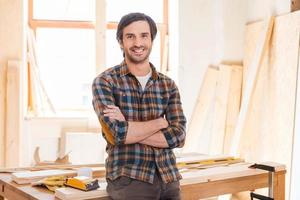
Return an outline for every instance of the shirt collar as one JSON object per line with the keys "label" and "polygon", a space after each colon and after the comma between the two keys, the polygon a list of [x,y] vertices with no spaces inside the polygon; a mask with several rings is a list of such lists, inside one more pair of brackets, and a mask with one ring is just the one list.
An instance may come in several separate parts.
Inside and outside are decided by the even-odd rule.
{"label": "shirt collar", "polygon": [[[130,72],[126,63],[124,59],[120,65],[120,76],[124,76],[130,74],[132,73]],[[152,70],[152,73],[151,78],[154,80],[158,79],[160,77],[159,73],[156,70],[153,64],[150,61],[150,66]]]}

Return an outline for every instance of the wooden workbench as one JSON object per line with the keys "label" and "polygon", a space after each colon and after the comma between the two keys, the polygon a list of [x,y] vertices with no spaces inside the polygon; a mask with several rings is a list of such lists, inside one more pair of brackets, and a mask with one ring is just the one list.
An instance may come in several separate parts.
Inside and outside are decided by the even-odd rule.
{"label": "wooden workbench", "polygon": [[[250,169],[247,167],[251,164],[244,163],[234,164],[234,165],[214,167],[213,168],[182,171],[183,178],[181,181],[182,196],[184,200],[190,200],[199,199],[226,194],[252,190],[263,188],[268,186],[268,172],[257,169]],[[57,200],[52,192],[45,189],[28,185],[19,185],[11,181],[11,174],[0,173],[0,200],[6,198],[9,200]],[[274,200],[285,200],[285,175],[286,171],[284,166],[273,163],[277,166],[274,179]],[[109,198],[97,198],[100,200]]]}

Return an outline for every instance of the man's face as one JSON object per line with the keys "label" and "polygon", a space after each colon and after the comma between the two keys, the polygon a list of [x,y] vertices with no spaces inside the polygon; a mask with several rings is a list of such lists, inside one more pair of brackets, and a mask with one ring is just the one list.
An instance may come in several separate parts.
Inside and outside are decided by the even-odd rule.
{"label": "man's face", "polygon": [[124,28],[123,33],[123,39],[120,45],[123,50],[125,54],[125,58],[126,58],[131,62],[137,64],[147,61],[151,52],[152,47],[152,43],[150,29],[149,24],[145,21],[137,21],[130,24],[126,27]]}

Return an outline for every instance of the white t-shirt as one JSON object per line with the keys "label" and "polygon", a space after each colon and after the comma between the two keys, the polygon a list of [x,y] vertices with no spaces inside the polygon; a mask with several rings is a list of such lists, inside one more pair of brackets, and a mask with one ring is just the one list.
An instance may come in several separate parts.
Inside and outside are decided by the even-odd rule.
{"label": "white t-shirt", "polygon": [[143,76],[136,76],[137,80],[139,81],[141,85],[143,90],[144,90],[147,83],[152,74],[152,70],[150,68],[150,71],[147,75]]}

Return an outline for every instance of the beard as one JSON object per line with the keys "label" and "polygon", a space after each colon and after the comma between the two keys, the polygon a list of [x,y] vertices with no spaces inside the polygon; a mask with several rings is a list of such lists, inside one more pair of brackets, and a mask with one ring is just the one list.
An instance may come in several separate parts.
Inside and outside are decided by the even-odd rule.
{"label": "beard", "polygon": [[142,53],[146,53],[144,54],[146,55],[140,56],[133,55],[135,54],[131,52],[132,50],[133,49],[138,47],[133,47],[128,50],[124,50],[125,58],[126,58],[131,62],[135,64],[138,64],[143,63],[147,60],[148,60],[150,54],[152,49],[151,47],[149,48],[144,47],[140,47],[138,48],[143,48],[144,50],[142,51],[147,51]]}

